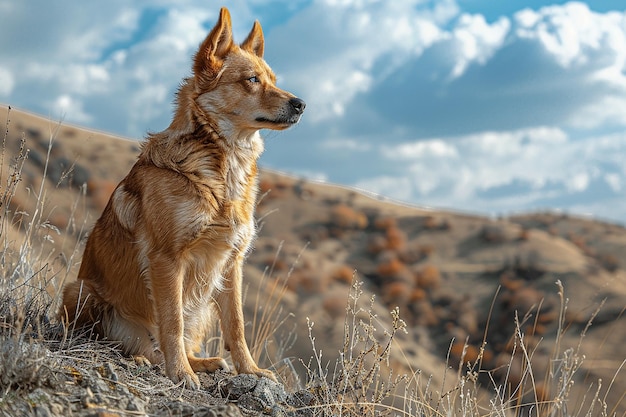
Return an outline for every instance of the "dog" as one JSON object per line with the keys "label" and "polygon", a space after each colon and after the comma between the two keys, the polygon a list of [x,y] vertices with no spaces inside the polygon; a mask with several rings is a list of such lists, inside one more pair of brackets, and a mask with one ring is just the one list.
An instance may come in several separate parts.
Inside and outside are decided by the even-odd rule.
{"label": "dog", "polygon": [[175,114],[168,128],[161,132],[148,134],[136,163],[116,188],[88,238],[77,279],[65,286],[59,316],[66,325],[89,326],[101,337],[119,342],[126,353],[153,363],[163,363],[168,378],[191,388],[200,388],[198,373],[230,368],[222,357],[198,357],[216,314],[220,321],[222,338],[237,372],[276,379],[272,371],[258,368],[245,341],[242,302],[242,265],[255,235],[254,212],[258,189],[257,161],[263,150],[263,141],[259,134],[260,129],[282,130],[298,123],[305,108],[305,101],[277,87],[275,75],[264,60],[264,38],[261,26],[257,20],[244,42],[238,45],[233,42],[230,12],[222,7],[217,23],[200,46],[193,59],[192,76],[184,79],[177,93]]}

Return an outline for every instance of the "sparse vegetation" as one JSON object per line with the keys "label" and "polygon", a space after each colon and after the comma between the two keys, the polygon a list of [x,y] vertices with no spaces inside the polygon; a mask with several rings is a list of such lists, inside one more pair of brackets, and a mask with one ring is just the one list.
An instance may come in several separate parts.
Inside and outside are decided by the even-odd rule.
{"label": "sparse vegetation", "polygon": [[[202,390],[187,391],[164,377],[159,366],[139,365],[119,352],[114,341],[93,340],[88,329],[63,329],[54,318],[60,286],[75,273],[80,247],[76,246],[87,227],[79,209],[87,195],[84,187],[77,194],[80,200],[70,202],[63,222],[56,207],[47,207],[47,195],[56,191],[56,182],[24,182],[22,173],[29,156],[25,135],[9,158],[7,150],[8,121],[3,141],[0,180],[0,415],[79,415],[241,415],[335,416],[506,417],[624,417],[624,393],[614,392],[623,378],[624,357],[610,357],[613,380],[600,380],[583,365],[588,359],[582,346],[599,320],[616,322],[622,313],[612,311],[600,318],[600,307],[592,312],[573,311],[560,281],[555,291],[533,287],[539,276],[549,274],[537,260],[531,268],[510,260],[502,269],[483,274],[503,286],[489,306],[476,306],[447,287],[448,275],[437,244],[414,241],[411,232],[399,228],[396,218],[385,216],[369,221],[361,209],[346,206],[328,217],[344,238],[360,239],[359,248],[369,258],[360,271],[355,259],[333,261],[324,269],[309,259],[299,263],[299,254],[283,258],[279,247],[274,256],[261,255],[266,268],[259,291],[245,295],[258,314],[250,317],[250,341],[255,358],[277,369],[285,388],[222,373],[201,376]],[[290,349],[296,332],[284,300],[291,297],[297,305],[312,296],[332,323],[308,321],[309,355],[294,356]],[[452,224],[430,215],[417,225],[419,233],[444,233]],[[622,277],[620,264],[610,252],[593,260],[605,268],[600,272]],[[343,336],[331,353],[323,339],[331,339],[325,330],[337,322]],[[262,183],[268,192],[288,193],[289,183]],[[508,244],[533,242],[532,226],[527,226],[523,238],[504,239]],[[503,235],[483,237],[490,248],[499,244]],[[208,343],[212,353],[221,349],[219,334]],[[574,389],[586,383],[585,396],[574,396]],[[31,188],[14,202],[20,188],[26,186]],[[423,350],[413,352],[412,337]],[[48,150],[57,133],[51,131]],[[66,173],[62,177],[74,180],[78,177]],[[430,342],[424,335],[428,332],[435,334]],[[572,343],[572,333],[577,333],[577,343]],[[262,401],[257,395],[262,390],[266,395]],[[38,144],[44,140],[38,129]],[[90,184],[99,181],[91,175]]]}

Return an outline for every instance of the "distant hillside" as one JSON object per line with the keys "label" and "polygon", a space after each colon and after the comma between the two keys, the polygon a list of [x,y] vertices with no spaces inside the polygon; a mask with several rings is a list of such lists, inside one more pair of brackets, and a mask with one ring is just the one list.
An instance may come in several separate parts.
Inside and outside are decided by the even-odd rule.
{"label": "distant hillside", "polygon": [[[519,394],[520,401],[557,398],[556,385],[546,374],[559,372],[559,367],[570,366],[565,359],[554,361],[555,353],[571,348],[585,357],[569,390],[569,410],[588,410],[599,380],[603,380],[598,396],[607,400],[609,415],[626,416],[626,370],[618,371],[626,356],[626,256],[626,229],[620,226],[556,213],[535,213],[495,219],[401,205],[339,186],[312,182],[269,171],[262,171],[260,184],[262,196],[258,206],[259,235],[246,267],[246,316],[251,322],[267,313],[273,326],[280,323],[275,342],[256,347],[266,362],[296,370],[291,377],[305,380],[305,365],[314,352],[309,334],[311,321],[316,351],[323,351],[323,362],[337,360],[343,345],[346,308],[353,278],[363,282],[360,306],[367,310],[371,295],[376,295],[370,310],[376,313],[377,338],[385,339],[382,329],[393,328],[391,311],[397,306],[408,330],[395,336],[388,365],[396,375],[421,373],[420,386],[441,396],[458,386],[459,376],[470,368],[481,387],[477,396],[485,403],[494,395],[493,382],[513,391],[531,375],[535,383],[525,385],[526,391]],[[5,218],[2,238],[5,243],[23,241],[30,220],[37,212],[48,226],[36,229],[38,249],[55,276],[75,279],[82,241],[120,179],[129,171],[139,151],[139,143],[51,121],[28,113],[0,106],[0,126],[7,127],[5,162],[28,150],[22,170],[22,182],[8,203],[10,218]],[[250,324],[250,339],[259,340],[264,330]],[[563,285],[568,308],[562,309],[557,280]],[[35,198],[43,184],[45,195],[43,208]],[[2,176],[3,185],[9,176],[7,161]],[[50,292],[58,291],[58,283],[50,286]],[[599,407],[591,414],[602,415]],[[470,365],[458,365],[462,358]],[[531,355],[532,370],[527,367]]]}

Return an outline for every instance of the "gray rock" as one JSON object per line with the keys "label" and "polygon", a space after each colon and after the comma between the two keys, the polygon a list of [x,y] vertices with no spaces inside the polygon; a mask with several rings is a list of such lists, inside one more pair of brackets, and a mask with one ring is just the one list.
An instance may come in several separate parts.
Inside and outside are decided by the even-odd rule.
{"label": "gray rock", "polygon": [[258,382],[258,378],[254,376],[246,374],[240,374],[228,379],[220,388],[221,393],[222,397],[231,400],[236,400],[240,398],[243,394],[253,391],[256,386]]}
{"label": "gray rock", "polygon": [[117,382],[119,381],[119,377],[115,371],[111,363],[108,362],[103,365],[104,374],[103,376],[107,378],[113,382]]}
{"label": "gray rock", "polygon": [[220,417],[242,417],[241,413],[237,407],[233,405],[220,405],[196,407],[189,404],[178,401],[167,403],[157,414],[158,417]]}
{"label": "gray rock", "polygon": [[260,401],[266,409],[270,409],[277,403],[283,403],[286,398],[286,393],[283,385],[275,382],[267,378],[260,378],[258,381],[252,393],[252,395]]}
{"label": "gray rock", "polygon": [[254,412],[267,413],[271,411],[271,406],[269,409],[261,400],[250,393],[244,393],[238,400],[237,405],[245,412]]}
{"label": "gray rock", "polygon": [[42,404],[34,407],[34,412],[36,417],[52,417],[52,415],[49,409],[46,404]]}
{"label": "gray rock", "polygon": [[309,407],[315,405],[316,400],[315,395],[310,392],[305,390],[301,390],[293,393],[290,393],[287,397],[285,402],[289,405],[295,408]]}

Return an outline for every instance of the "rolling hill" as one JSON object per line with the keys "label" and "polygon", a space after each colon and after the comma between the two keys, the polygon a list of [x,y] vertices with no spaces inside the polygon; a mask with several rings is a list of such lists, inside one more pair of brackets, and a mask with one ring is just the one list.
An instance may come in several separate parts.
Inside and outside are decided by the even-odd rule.
{"label": "rolling hill", "polygon": [[[317,368],[316,353],[332,375],[335,362],[345,360],[346,329],[372,323],[371,334],[383,351],[390,329],[399,328],[390,312],[397,307],[407,331],[394,334],[389,353],[377,373],[408,376],[414,388],[436,404],[454,391],[464,392],[461,382],[473,379],[477,410],[486,410],[500,385],[521,403],[568,400],[565,415],[585,414],[592,407],[591,415],[626,415],[626,377],[621,367],[626,357],[626,256],[626,230],[622,226],[560,213],[527,213],[497,219],[405,205],[356,190],[262,170],[260,184],[262,194],[257,211],[259,235],[246,266],[246,317],[250,320],[249,337],[262,361],[278,369],[288,390],[311,389],[311,368]],[[140,143],[46,119],[26,112],[0,107],[0,126],[6,127],[1,192],[9,191],[11,160],[20,162],[20,180],[2,208],[3,259],[15,259],[27,252],[35,261],[24,276],[46,269],[46,289],[53,301],[63,281],[74,280],[84,239],[120,179],[129,171],[139,151]],[[565,394],[559,379],[576,371]],[[3,272],[4,291],[10,288],[9,268]],[[608,408],[591,406],[603,398]],[[355,291],[363,293],[353,301]]]}

